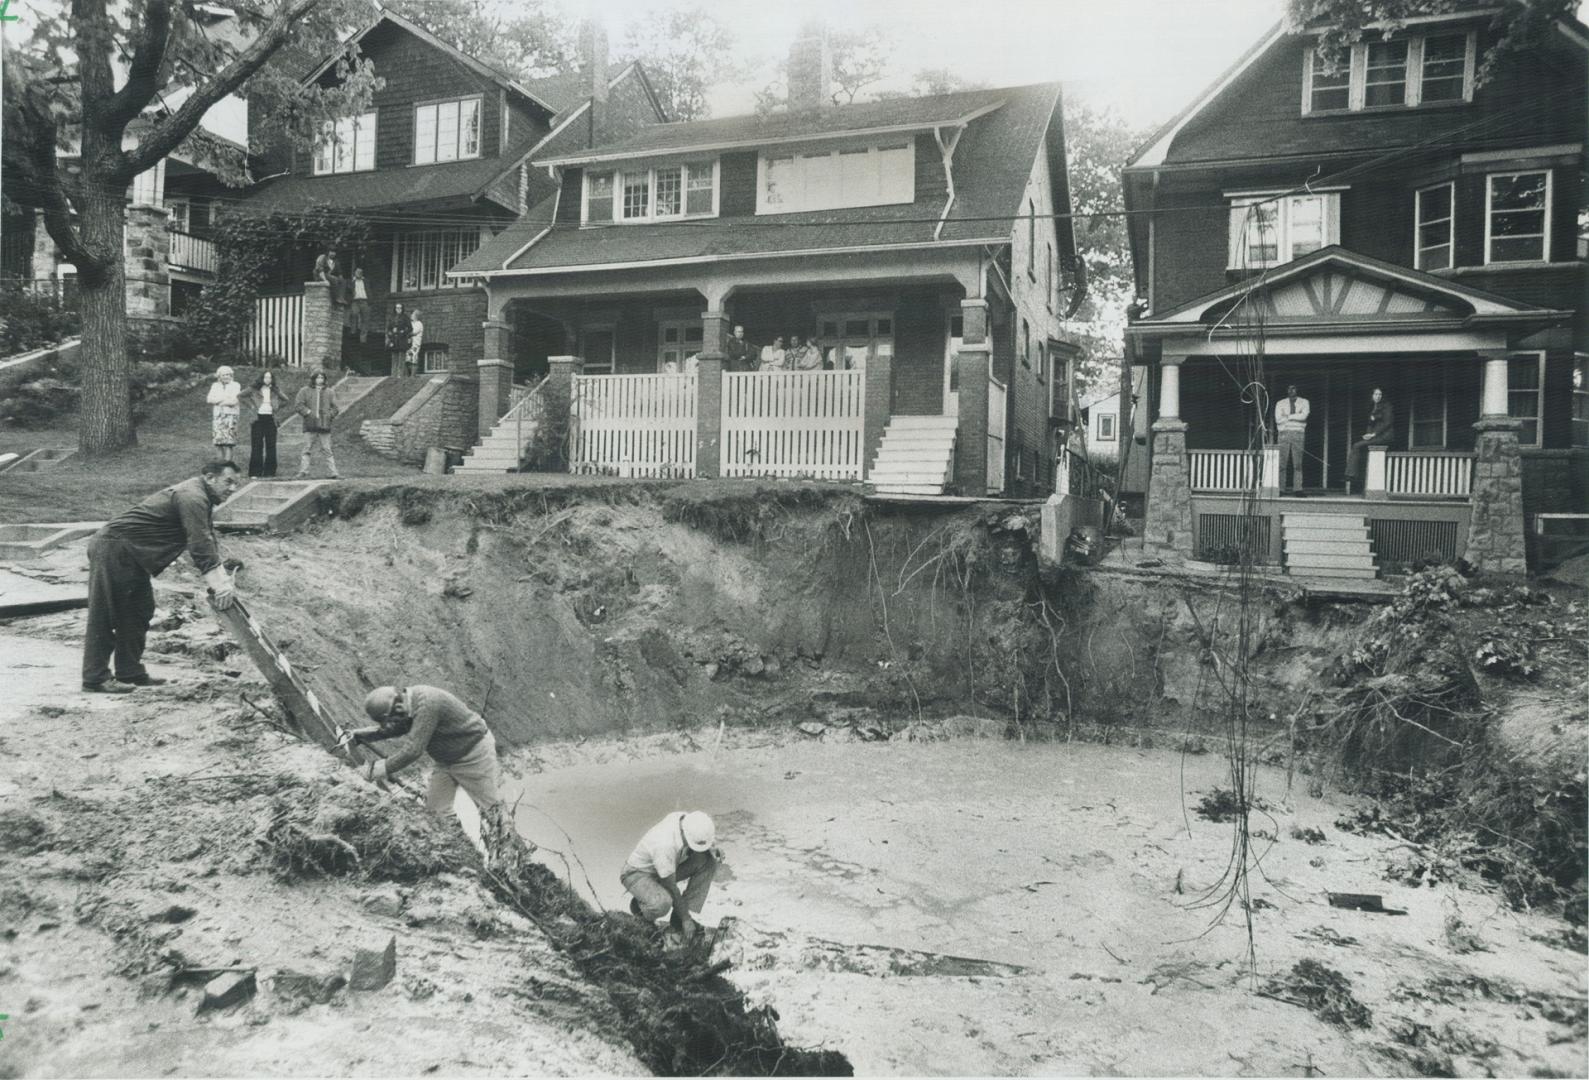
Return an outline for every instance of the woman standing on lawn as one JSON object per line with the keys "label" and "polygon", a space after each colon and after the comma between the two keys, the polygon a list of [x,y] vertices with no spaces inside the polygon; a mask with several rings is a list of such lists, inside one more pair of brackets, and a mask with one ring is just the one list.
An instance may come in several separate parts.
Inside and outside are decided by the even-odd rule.
{"label": "woman standing on lawn", "polygon": [[339,411],[324,372],[316,370],[311,375],[308,383],[297,392],[294,403],[294,411],[302,417],[306,440],[295,480],[306,479],[311,465],[311,454],[316,445],[324,452],[330,479],[340,479],[332,450],[331,439],[332,424]]}
{"label": "woman standing on lawn", "polygon": [[273,370],[264,370],[247,396],[256,414],[251,426],[251,448],[248,469],[249,477],[270,479],[275,477],[277,469],[277,412],[286,406],[276,385]]}
{"label": "woman standing on lawn", "polygon": [[242,387],[233,377],[233,368],[223,365],[217,369],[216,380],[210,389],[207,400],[212,406],[212,434],[219,461],[232,462],[238,432],[240,411],[239,397]]}

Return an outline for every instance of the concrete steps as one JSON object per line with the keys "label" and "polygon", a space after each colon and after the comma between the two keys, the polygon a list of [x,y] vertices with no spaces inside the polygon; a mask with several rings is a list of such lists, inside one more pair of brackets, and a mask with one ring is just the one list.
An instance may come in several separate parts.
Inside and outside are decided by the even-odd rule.
{"label": "concrete steps", "polygon": [[957,418],[941,416],[894,416],[885,430],[878,454],[865,478],[877,493],[927,495],[942,494],[950,479],[950,471],[957,430]]}
{"label": "concrete steps", "polygon": [[[332,386],[333,398],[337,405],[339,411],[346,411],[351,405],[365,396],[384,380],[387,376],[376,376],[372,377],[347,375]],[[302,418],[293,412],[286,420],[278,423],[278,434],[290,434],[302,432]],[[292,404],[289,400],[282,409],[281,412],[291,412]]]}
{"label": "concrete steps", "polygon": [[328,481],[261,481],[250,483],[214,511],[213,519],[216,529],[223,531],[267,531],[282,533],[289,531],[313,515],[316,504],[316,490]]}
{"label": "concrete steps", "polygon": [[511,418],[511,412],[475,447],[466,454],[462,463],[453,469],[454,474],[498,474],[518,469],[520,463],[522,447],[532,441],[538,424],[527,416],[522,423],[522,429],[517,419]]}
{"label": "concrete steps", "polygon": [[1281,523],[1286,569],[1293,576],[1374,579],[1377,573],[1367,521],[1361,516],[1281,512]]}

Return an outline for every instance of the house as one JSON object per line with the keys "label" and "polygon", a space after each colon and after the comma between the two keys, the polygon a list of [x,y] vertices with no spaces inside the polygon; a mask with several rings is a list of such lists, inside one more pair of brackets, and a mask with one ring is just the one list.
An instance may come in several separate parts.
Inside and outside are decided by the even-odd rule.
{"label": "house", "polygon": [[[345,365],[368,373],[387,374],[389,361],[380,340],[395,303],[421,312],[425,328],[421,359],[423,370],[452,374],[472,384],[482,349],[487,294],[478,284],[449,272],[556,187],[526,159],[555,127],[567,126],[586,113],[593,77],[615,123],[627,129],[665,118],[640,66],[633,63],[609,78],[604,67],[522,83],[451,46],[418,24],[388,10],[350,38],[383,81],[366,113],[329,124],[314,148],[270,147],[263,168],[273,174],[248,193],[243,208],[257,213],[294,212],[313,206],[360,216],[369,221],[374,240],[362,250],[337,252],[344,278],[363,269],[374,331],[364,341],[346,330],[347,305],[309,282],[317,252],[307,245],[277,270],[270,296],[262,297],[252,342],[256,351],[298,364]],[[316,60],[301,78],[305,86],[331,86],[339,77],[336,55]],[[587,54],[599,32],[586,29]]]}
{"label": "house", "polygon": [[[1138,289],[1149,309],[1126,328],[1126,348],[1150,372],[1153,442],[1146,538],[1191,557],[1228,557],[1248,544],[1259,561],[1322,576],[1373,576],[1377,568],[1462,557],[1489,571],[1522,572],[1526,519],[1533,514],[1585,510],[1589,457],[1584,263],[1576,251],[1584,169],[1586,31],[1564,19],[1525,55],[1510,54],[1480,86],[1475,72],[1498,33],[1488,8],[1414,18],[1388,38],[1371,29],[1335,70],[1315,55],[1316,31],[1275,28],[1132,156],[1123,178]],[[1305,498],[1277,498],[1279,450],[1266,442],[1274,404],[1293,381],[1311,404],[1301,479]],[[1353,498],[1344,497],[1349,447],[1365,434],[1374,390],[1394,407],[1387,445],[1368,448]]]}
{"label": "house", "polygon": [[[1108,466],[1111,471],[1117,466],[1126,443],[1132,443],[1130,453],[1126,455],[1126,474],[1121,478],[1120,489],[1122,493],[1140,496],[1146,493],[1149,431],[1147,400],[1148,368],[1143,365],[1134,365],[1132,371],[1132,396],[1122,407],[1117,379],[1101,384],[1080,397],[1079,405],[1086,436],[1086,449],[1089,460],[1095,464]],[[1112,363],[1106,366],[1112,371],[1118,365]]]}
{"label": "house", "polygon": [[[191,308],[204,284],[214,280],[218,265],[210,228],[213,208],[238,193],[222,181],[220,164],[193,149],[197,141],[186,143],[129,185],[124,247],[127,306],[131,329],[136,333],[179,319]],[[0,250],[0,278],[27,282],[31,291],[55,293],[72,303],[76,270],[57,249],[29,192],[23,186],[7,188],[18,208],[4,217]],[[230,93],[212,105],[198,122],[210,152],[236,155],[232,167],[242,167],[250,144],[247,107],[242,97]],[[195,3],[185,17],[212,40],[244,45],[248,33],[231,9]],[[192,88],[167,94],[127,128],[128,145],[135,145],[140,133],[182,103]],[[69,146],[60,152],[61,159],[73,159],[77,152]]]}
{"label": "house", "polygon": [[[485,282],[494,321],[525,313],[566,337],[568,355],[551,366],[573,395],[573,467],[647,475],[814,477],[869,482],[904,494],[1026,494],[1052,490],[1055,450],[1048,418],[1065,413],[1068,363],[1076,352],[1062,337],[1062,323],[1081,291],[1071,227],[1059,86],[1046,84],[834,106],[829,95],[830,56],[821,28],[808,26],[791,50],[788,111],[623,129],[597,114],[588,131],[555,131],[529,158],[556,180],[556,193],[456,268]],[[813,370],[747,371],[725,361],[725,344],[737,325],[756,348],[814,343],[822,362]],[[491,461],[498,470],[518,464],[511,440]]]}

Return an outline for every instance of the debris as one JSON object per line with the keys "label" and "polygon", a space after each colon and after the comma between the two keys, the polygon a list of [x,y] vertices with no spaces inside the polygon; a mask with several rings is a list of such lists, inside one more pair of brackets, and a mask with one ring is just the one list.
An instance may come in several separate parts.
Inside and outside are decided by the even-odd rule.
{"label": "debris", "polygon": [[404,902],[402,896],[395,887],[390,886],[369,891],[361,899],[362,906],[372,914],[384,917],[397,917],[402,913]]}
{"label": "debris", "polygon": [[1372,1012],[1352,995],[1350,980],[1336,971],[1311,959],[1305,959],[1296,963],[1288,975],[1268,980],[1260,995],[1302,1007],[1314,1012],[1326,1021],[1345,1029],[1369,1027],[1372,1021]]}
{"label": "debris", "polygon": [[1294,839],[1298,839],[1310,844],[1318,844],[1326,842],[1326,834],[1321,830],[1314,827],[1301,827],[1293,825],[1290,831],[1290,836]]}
{"label": "debris", "polygon": [[1446,915],[1444,921],[1444,935],[1448,944],[1456,953],[1463,954],[1481,951],[1489,951],[1488,947],[1465,922],[1458,913],[1453,911]]}
{"label": "debris", "polygon": [[255,971],[251,968],[238,971],[232,971],[217,975],[205,984],[203,996],[198,1004],[198,1011],[203,1012],[226,1008],[251,998],[256,990]]}
{"label": "debris", "polygon": [[1335,907],[1391,915],[1407,915],[1407,910],[1386,908],[1380,894],[1367,894],[1327,892],[1328,901],[1330,905]]}
{"label": "debris", "polygon": [[1342,934],[1328,926],[1317,926],[1294,936],[1300,939],[1311,938],[1332,945],[1342,947],[1354,946],[1358,944],[1358,939]]}
{"label": "debris", "polygon": [[348,979],[339,972],[333,973],[312,973],[300,972],[289,969],[281,969],[270,975],[268,981],[273,995],[288,1005],[291,1011],[296,1011],[311,1004],[325,1004],[331,1001],[337,991],[347,985]]}
{"label": "debris", "polygon": [[809,721],[800,724],[797,729],[803,734],[814,737],[820,737],[827,729],[826,725],[813,721]]}
{"label": "debris", "polygon": [[[1236,794],[1232,789],[1216,788],[1201,799],[1194,811],[1200,816],[1210,821],[1221,822],[1234,820],[1241,813],[1241,804]],[[1255,797],[1248,800],[1247,810],[1267,811],[1270,807],[1261,799]]]}
{"label": "debris", "polygon": [[144,917],[146,921],[150,922],[174,924],[183,922],[191,918],[195,913],[195,909],[179,904],[156,905],[147,910]]}
{"label": "debris", "polygon": [[396,939],[394,934],[382,949],[359,949],[355,951],[348,983],[350,989],[357,991],[373,991],[382,989],[392,980],[396,971]]}

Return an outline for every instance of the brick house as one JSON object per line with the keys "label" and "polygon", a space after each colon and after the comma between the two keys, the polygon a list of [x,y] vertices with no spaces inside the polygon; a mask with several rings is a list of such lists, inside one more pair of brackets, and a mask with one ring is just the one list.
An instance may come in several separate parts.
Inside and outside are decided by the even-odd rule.
{"label": "brick house", "polygon": [[[1334,72],[1315,55],[1315,34],[1276,28],[1135,153],[1123,173],[1138,290],[1149,306],[1126,330],[1127,351],[1150,368],[1154,431],[1147,527],[1148,540],[1203,558],[1228,556],[1239,541],[1249,493],[1273,497],[1281,485],[1272,431],[1258,432],[1253,397],[1266,403],[1265,425],[1290,382],[1310,401],[1299,498],[1263,498],[1251,541],[1258,559],[1317,576],[1373,576],[1377,569],[1440,556],[1512,573],[1524,569],[1525,515],[1585,510],[1589,433],[1584,263],[1577,242],[1583,198],[1587,34],[1577,22],[1564,21],[1527,54],[1508,56],[1482,86],[1474,73],[1496,34],[1489,10],[1414,18],[1388,39],[1371,30]],[[1354,497],[1344,498],[1349,445],[1364,435],[1375,388],[1394,408],[1385,445],[1368,448]]]}
{"label": "brick house", "polygon": [[[598,110],[589,128],[555,131],[530,159],[556,177],[557,190],[457,268],[485,282],[493,321],[532,317],[564,340],[553,370],[574,396],[573,464],[578,467],[652,475],[801,476],[870,481],[902,493],[1028,494],[1052,490],[1055,450],[1049,417],[1066,413],[1070,347],[1062,338],[1062,323],[1079,288],[1069,209],[1059,86],[1049,84],[832,106],[827,37],[810,26],[791,51],[788,111],[624,129]],[[750,371],[724,357],[736,324],[757,350],[799,337],[815,344],[806,370]],[[481,467],[513,468],[519,453],[498,431],[476,455]],[[508,399],[483,384],[482,433]]]}
{"label": "brick house", "polygon": [[[330,363],[372,374],[387,374],[389,361],[381,342],[394,302],[423,315],[422,369],[468,384],[468,422],[442,440],[448,446],[473,433],[476,363],[481,358],[487,295],[479,283],[449,275],[456,265],[556,188],[526,158],[555,127],[566,126],[587,111],[593,69],[521,83],[458,50],[404,17],[388,11],[352,37],[384,83],[366,113],[330,125],[314,148],[269,147],[255,170],[266,177],[248,194],[244,208],[261,212],[289,212],[314,205],[367,217],[375,238],[364,250],[336,252],[343,276],[362,268],[369,297],[371,331],[363,341],[347,327],[348,305],[336,302],[325,284],[311,282],[315,252],[305,249],[279,269],[270,295],[261,299],[253,337],[255,351],[301,364]],[[631,64],[609,79],[602,69],[600,93],[626,125],[660,122],[664,115],[638,64]],[[303,77],[305,85],[333,85],[339,76],[333,56],[314,63]]]}

